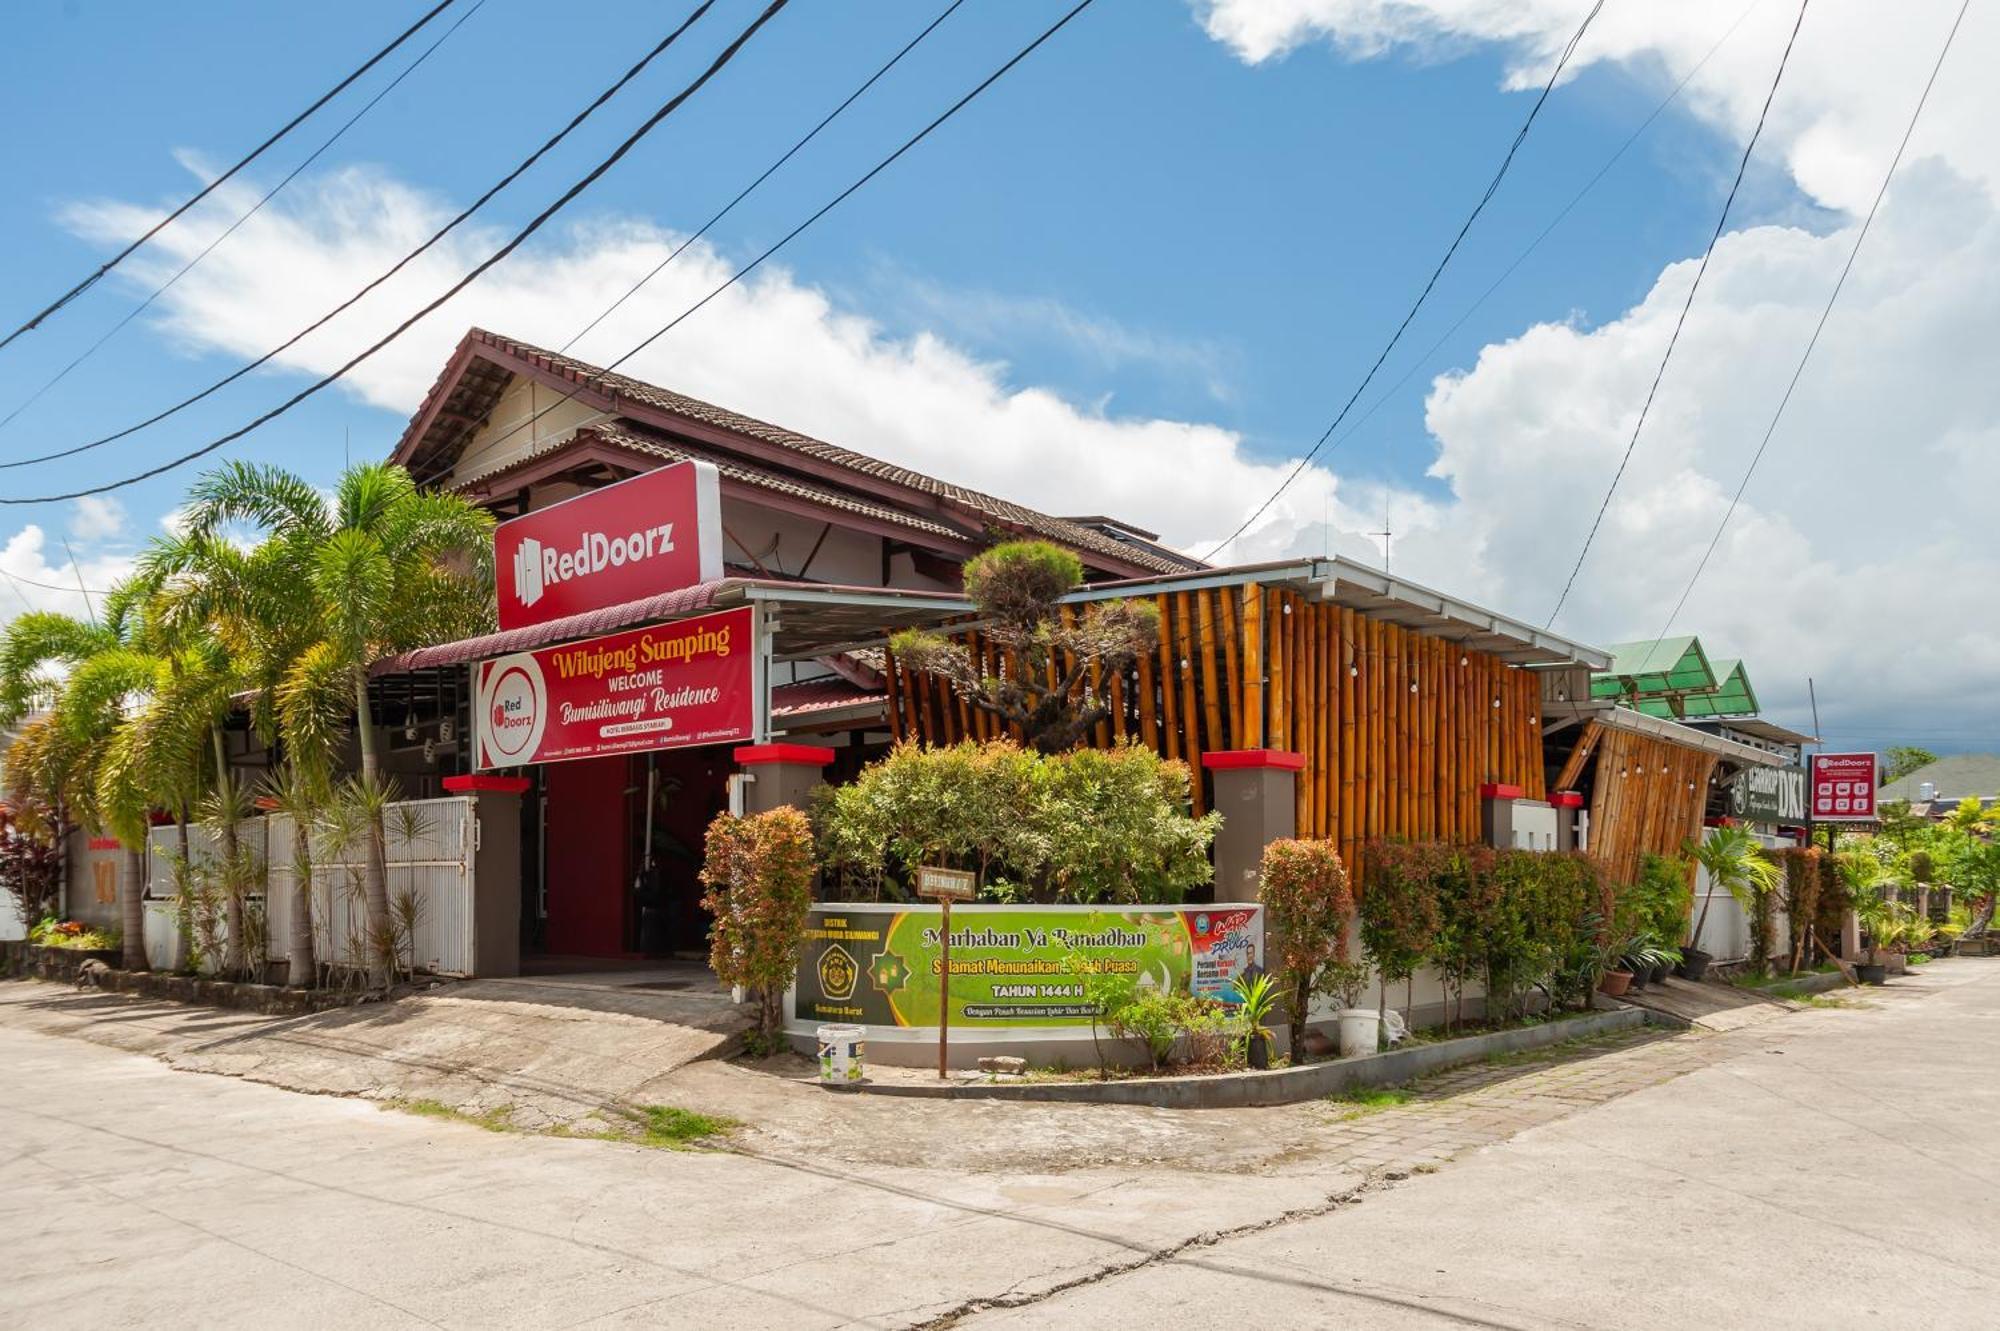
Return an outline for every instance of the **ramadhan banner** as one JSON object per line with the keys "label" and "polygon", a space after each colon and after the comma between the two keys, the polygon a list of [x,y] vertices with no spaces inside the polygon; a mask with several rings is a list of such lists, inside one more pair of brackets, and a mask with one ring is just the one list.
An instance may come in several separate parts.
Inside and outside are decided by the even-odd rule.
{"label": "ramadhan banner", "polygon": [[[1228,1000],[1233,980],[1262,959],[1263,908],[1249,905],[1072,907],[972,905],[953,908],[951,938],[951,1025],[955,1030],[1088,1027],[1093,1011],[1071,959],[1080,956],[1094,970],[1129,975],[1138,983]],[[900,1027],[934,1027],[939,1023],[940,912],[936,907],[827,903],[813,908],[808,918],[806,947],[797,973],[795,1016],[801,1022],[836,1021]]]}
{"label": "ramadhan banner", "polygon": [[744,608],[481,662],[477,672],[478,766],[491,768],[640,751],[746,741],[753,736],[755,710],[755,649],[751,609]]}

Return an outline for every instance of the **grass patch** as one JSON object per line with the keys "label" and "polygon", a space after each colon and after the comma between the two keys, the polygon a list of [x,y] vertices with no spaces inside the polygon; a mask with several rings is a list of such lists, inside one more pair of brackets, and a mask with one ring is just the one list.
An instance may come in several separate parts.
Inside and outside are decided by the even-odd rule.
{"label": "grass patch", "polygon": [[462,1123],[496,1133],[512,1133],[520,1130],[512,1123],[511,1106],[499,1105],[478,1114],[473,1114],[430,1098],[387,1101],[387,1107],[420,1117]]}
{"label": "grass patch", "polygon": [[1807,994],[1796,996],[1793,1000],[1815,1008],[1840,1009],[1855,1009],[1864,1008],[1870,1005],[1842,995],[1832,994]]}
{"label": "grass patch", "polygon": [[645,1105],[628,1112],[638,1131],[637,1142],[650,1147],[680,1150],[695,1148],[727,1135],[740,1125],[737,1120],[724,1116],[706,1114],[668,1105]]}
{"label": "grass patch", "polygon": [[1326,1097],[1329,1102],[1345,1110],[1339,1117],[1341,1121],[1348,1121],[1405,1104],[1413,1100],[1415,1092],[1405,1087],[1367,1087],[1340,1093]]}
{"label": "grass patch", "polygon": [[524,1128],[514,1123],[512,1106],[504,1104],[473,1114],[431,1098],[387,1100],[384,1107],[425,1118],[460,1123],[494,1133],[535,1135],[566,1139],[616,1141],[663,1149],[692,1150],[726,1137],[742,1124],[736,1119],[664,1105],[623,1107],[590,1115],[596,1123],[557,1123],[541,1129]]}

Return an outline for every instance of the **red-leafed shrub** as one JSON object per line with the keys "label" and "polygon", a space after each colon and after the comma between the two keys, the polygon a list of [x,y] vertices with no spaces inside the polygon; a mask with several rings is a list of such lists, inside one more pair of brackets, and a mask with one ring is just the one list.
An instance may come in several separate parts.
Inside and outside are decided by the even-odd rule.
{"label": "red-leafed shrub", "polygon": [[721,814],[709,827],[701,878],[708,890],[701,903],[713,916],[710,959],[712,968],[724,983],[756,993],[759,1006],[757,1040],[763,1052],[777,1049],[782,1039],[783,996],[793,978],[803,947],[815,860],[810,825],[803,811],[781,808],[746,817]]}

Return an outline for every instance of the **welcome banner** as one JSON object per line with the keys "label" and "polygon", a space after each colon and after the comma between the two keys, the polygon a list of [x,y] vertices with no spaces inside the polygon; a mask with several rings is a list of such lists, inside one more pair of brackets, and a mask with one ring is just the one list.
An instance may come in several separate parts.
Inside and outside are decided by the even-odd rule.
{"label": "welcome banner", "polygon": [[481,662],[477,672],[477,766],[486,769],[641,751],[749,741],[753,735],[755,712],[755,650],[751,609],[744,608]]}
{"label": "welcome banner", "polygon": [[[1262,962],[1263,919],[1260,906],[1223,904],[1204,906],[956,906],[951,913],[951,1026],[955,1030],[1089,1027],[1093,1013],[1079,968],[1128,976],[1136,983],[1228,1000],[1245,968]],[[812,908],[795,986],[795,1018],[801,1022],[838,1021],[897,1027],[936,1027],[940,1000],[940,912],[935,906],[831,903]]]}

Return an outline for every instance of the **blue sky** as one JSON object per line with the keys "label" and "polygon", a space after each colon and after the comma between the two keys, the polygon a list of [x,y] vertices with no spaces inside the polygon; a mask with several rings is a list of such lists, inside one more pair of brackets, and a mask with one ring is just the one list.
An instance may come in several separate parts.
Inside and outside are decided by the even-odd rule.
{"label": "blue sky", "polygon": [[[981,101],[784,253],[780,297],[811,297],[810,328],[859,339],[914,394],[961,392],[1015,409],[1053,398],[1077,421],[1116,423],[1171,476],[1181,446],[1242,476],[1197,515],[1157,493],[1083,477],[1067,488],[1042,456],[889,437],[835,437],[1056,509],[1113,511],[1195,547],[1220,537],[1329,421],[1406,307],[1514,132],[1559,43],[1586,6],[1540,0],[1493,31],[1439,12],[1381,32],[1344,0],[1269,0],[1297,20],[1272,50],[1225,40],[1234,1],[1101,0]],[[1320,494],[1243,555],[1317,547],[1332,515],[1335,545],[1361,552],[1383,505],[1397,512],[1414,573],[1538,622],[1581,533],[1583,500],[1515,532],[1490,497],[1533,478],[1482,476],[1494,449],[1520,451],[1542,417],[1597,409],[1575,494],[1600,493],[1635,402],[1624,372],[1658,360],[1648,301],[1679,300],[1672,265],[1700,253],[1792,12],[1786,0],[1697,4],[1670,19],[1612,0],[1575,74],[1555,94],[1507,182],[1377,386],[1392,384],[1510,262],[1730,24],[1751,11],[1710,67],[1528,262],[1340,448]],[[195,182],[184,162],[228,162],[418,13],[414,4],[152,6],[75,1],[16,12],[0,57],[0,119],[34,129],[9,144],[11,190],[0,196],[0,313],[23,317],[108,253],[115,216],[183,197]],[[393,186],[455,208],[471,198],[677,21],[686,8],[607,2],[579,12],[515,0],[489,0],[269,209],[311,221],[318,265],[348,234],[386,244],[371,205]],[[432,349],[476,319],[533,340],[559,341],[604,303],[562,285],[562,265],[603,253],[595,227],[690,230],[943,6],[793,4],[710,86],[509,264],[541,301],[514,321],[498,290],[431,316]],[[320,312],[324,293],[372,276],[368,249],[309,271],[245,228],[196,272],[216,272],[211,288],[142,317],[0,433],[0,460],[73,443],[151,412]],[[1942,26],[1927,16],[1907,55],[1883,59],[1882,121],[1852,129],[1852,171],[1819,163],[1843,65],[1884,37],[1838,0],[1802,39],[1796,115],[1775,125],[1730,225],[1743,244],[1814,245],[1795,295],[1808,308],[1908,100]],[[711,236],[714,264],[751,256],[1018,47],[1065,6],[969,0],[925,45]],[[443,355],[413,340],[399,377],[326,393],[223,455],[283,462],[316,479],[389,447]],[[647,376],[824,433],[888,407],[831,402],[810,371],[763,377],[716,349],[751,326],[719,305],[670,335]],[[722,0],[673,53],[480,216],[496,229],[524,221],[709,58],[756,7]],[[1651,635],[1662,595],[1620,550],[1656,530],[1660,497],[1733,488],[1740,452],[1691,477],[1643,473],[1567,630],[1602,641]],[[70,462],[0,473],[0,493],[38,493],[129,473],[232,427],[307,380],[308,359],[246,380],[164,425]],[[179,258],[163,253],[106,282],[0,356],[0,416],[119,318]],[[121,492],[125,520],[64,505],[0,512],[0,540],[29,523],[78,538],[85,565],[107,571],[175,505],[194,468]],[[1742,375],[1740,404],[1691,369],[1684,402],[1662,402],[1661,465],[1675,458],[1672,430],[1755,433],[1779,361]],[[426,32],[249,171],[259,191],[280,177],[432,38]],[[1790,600],[1797,584],[1728,587],[1727,576],[1698,630],[1725,629],[1725,656],[1792,641],[1740,609],[1744,596]],[[1792,551],[1800,578],[1824,563],[1824,541],[1775,501],[1745,529]],[[1928,692],[1913,682],[1902,710],[1857,709],[1852,733],[1921,728]],[[1945,140],[1935,170],[1984,197],[1983,167]],[[648,291],[630,309],[638,329],[680,312],[680,294]],[[1785,675],[1835,669],[1847,640],[1833,633]],[[577,351],[602,362],[632,339],[610,326]],[[1661,545],[1677,553],[1715,518],[1706,507]],[[365,196],[321,193],[340,172],[360,172]],[[1549,378],[1531,394],[1516,381],[1526,365]],[[1467,376],[1454,395],[1433,383],[1447,371]]]}

